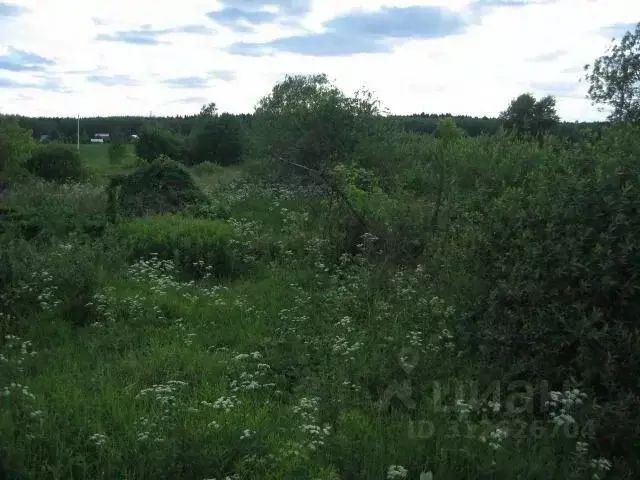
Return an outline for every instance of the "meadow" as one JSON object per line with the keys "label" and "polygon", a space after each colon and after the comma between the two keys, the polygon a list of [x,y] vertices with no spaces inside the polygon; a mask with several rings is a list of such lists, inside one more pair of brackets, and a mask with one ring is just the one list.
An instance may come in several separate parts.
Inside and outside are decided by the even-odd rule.
{"label": "meadow", "polygon": [[[292,124],[291,116],[252,125],[243,162],[227,166],[210,162],[181,165],[163,157],[147,163],[130,150],[123,162],[111,163],[104,145],[83,145],[80,154],[88,175],[80,182],[57,183],[26,176],[12,182],[1,202],[0,300],[0,471],[2,478],[184,479],[581,479],[634,478],[638,473],[638,303],[638,128],[621,125],[570,143],[551,135],[537,138],[502,133],[469,138],[450,120],[443,120],[434,135],[412,134],[372,120],[352,144],[344,136],[363,116],[325,117],[313,111]],[[134,208],[150,208],[153,199],[176,199],[183,184],[195,189],[190,205],[129,215]],[[310,172],[321,168],[308,159],[332,157],[331,182],[300,179],[300,162]],[[326,154],[314,131],[329,143],[353,146],[340,158]],[[277,150],[304,152],[289,163],[266,158]]]}

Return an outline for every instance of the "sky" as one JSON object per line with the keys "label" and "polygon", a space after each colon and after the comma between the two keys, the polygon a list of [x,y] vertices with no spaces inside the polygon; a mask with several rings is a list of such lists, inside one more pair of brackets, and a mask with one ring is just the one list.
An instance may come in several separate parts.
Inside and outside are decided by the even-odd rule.
{"label": "sky", "polygon": [[640,2],[633,0],[281,0],[189,0],[162,2],[147,0],[16,0],[0,2],[0,112],[33,116],[180,115],[197,113],[204,103],[215,102],[220,112],[251,113],[260,99],[288,74],[326,73],[347,95],[362,87],[370,90],[392,114],[437,113],[496,116],[509,105],[509,101],[524,92],[556,96],[558,113],[564,121],[590,121],[602,119],[607,115],[585,98],[587,85],[581,81],[584,66],[604,54],[610,43],[640,22]]}

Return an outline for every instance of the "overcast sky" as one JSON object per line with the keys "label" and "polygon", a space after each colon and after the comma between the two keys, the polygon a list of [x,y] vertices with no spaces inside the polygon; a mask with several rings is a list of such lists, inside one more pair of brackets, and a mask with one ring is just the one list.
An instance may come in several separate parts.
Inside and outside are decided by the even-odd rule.
{"label": "overcast sky", "polygon": [[595,120],[604,117],[585,97],[586,85],[579,83],[583,65],[602,55],[614,35],[618,37],[640,20],[640,0],[251,0],[187,0],[162,2],[155,0],[13,0],[9,3],[0,2],[0,112],[50,116],[145,115],[195,114],[203,103],[214,101],[222,112],[252,112],[257,101],[288,73],[325,73],[348,94],[360,87],[370,88],[391,112],[401,114],[421,112],[496,116],[516,95],[528,91],[536,95],[556,95],[559,115],[566,120]]}

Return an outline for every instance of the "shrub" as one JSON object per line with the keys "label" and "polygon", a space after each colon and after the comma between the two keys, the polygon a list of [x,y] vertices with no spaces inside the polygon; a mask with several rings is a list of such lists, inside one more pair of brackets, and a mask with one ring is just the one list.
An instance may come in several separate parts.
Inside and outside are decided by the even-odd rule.
{"label": "shrub", "polygon": [[32,137],[32,131],[21,128],[17,120],[9,117],[0,117],[0,172],[12,171],[18,168],[31,154],[35,147],[35,143]]}
{"label": "shrub", "polygon": [[35,238],[45,240],[55,237],[63,237],[72,232],[81,232],[93,237],[97,237],[101,235],[107,223],[105,212],[106,202],[106,196],[103,189],[86,183],[72,184],[56,184],[39,180],[23,185],[14,185],[10,194],[6,200],[6,204],[13,209],[14,213],[0,220],[0,228],[16,227],[19,233],[26,238]]}
{"label": "shrub", "polygon": [[85,178],[86,174],[84,165],[78,153],[69,146],[55,143],[51,143],[38,149],[26,162],[26,167],[29,172],[48,181],[53,181],[63,183],[67,181],[79,181]]}
{"label": "shrub", "polygon": [[198,187],[189,173],[182,165],[165,156],[160,157],[130,174],[120,175],[113,177],[108,188],[110,213],[113,217],[117,213],[127,216],[141,216],[161,213],[176,212],[187,206],[206,201],[206,196]]}
{"label": "shrub", "polygon": [[377,102],[368,94],[348,97],[336,87],[330,83],[326,75],[290,76],[273,88],[272,92],[261,100],[254,116],[253,127],[253,155],[261,159],[265,159],[262,176],[277,180],[313,182],[307,171],[289,163],[294,162],[304,167],[325,172],[338,163],[347,162],[351,157],[358,143],[365,140],[374,124],[378,109]]}
{"label": "shrub", "polygon": [[137,156],[150,162],[162,155],[165,155],[172,158],[182,160],[184,156],[184,143],[181,137],[167,129],[158,125],[144,124],[140,131],[139,137],[135,145],[135,150]]}
{"label": "shrub", "polygon": [[[35,245],[31,242],[5,234],[0,236],[0,251],[4,252],[0,258],[0,300],[3,304],[3,310],[16,318],[23,318],[37,310],[52,312],[77,325],[86,325],[92,318],[92,313],[88,305],[99,281],[99,265],[104,253],[99,244],[81,235],[73,235],[66,238],[63,242],[49,245]],[[0,333],[9,326],[0,323]]]}
{"label": "shrub", "polygon": [[[208,271],[214,276],[221,277],[231,274],[232,270],[232,264],[229,249],[229,243],[232,233],[231,227],[223,221],[199,219],[173,214],[166,214],[157,216],[135,219],[118,226],[117,230],[120,237],[130,252],[132,260],[144,257],[156,256],[160,259],[173,260],[177,268],[184,273],[197,277],[205,276]],[[206,268],[211,265],[211,269]]]}
{"label": "shrub", "polygon": [[460,251],[463,258],[450,259],[449,265],[461,265],[479,287],[472,291],[466,328],[469,341],[490,364],[498,363],[511,377],[528,380],[546,379],[556,386],[573,377],[593,391],[601,402],[616,405],[603,426],[604,432],[616,434],[622,446],[640,437],[640,429],[632,401],[640,395],[636,373],[640,368],[640,333],[637,320],[640,313],[638,270],[640,266],[640,218],[636,212],[640,201],[640,170],[636,161],[640,148],[637,127],[610,132],[596,148],[586,145],[550,159],[531,169],[519,185],[507,188],[481,206],[482,210],[468,212],[471,222],[448,241],[452,252]]}
{"label": "shrub", "polygon": [[205,162],[211,162],[226,166],[240,163],[243,155],[243,132],[241,123],[235,116],[228,114],[223,114],[219,116],[210,116],[201,118],[192,130],[189,140],[189,163],[193,165]]}

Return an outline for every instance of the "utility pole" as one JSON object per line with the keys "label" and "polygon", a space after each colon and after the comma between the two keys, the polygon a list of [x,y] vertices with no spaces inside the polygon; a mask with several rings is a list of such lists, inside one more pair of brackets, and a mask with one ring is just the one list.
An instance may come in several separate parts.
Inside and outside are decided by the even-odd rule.
{"label": "utility pole", "polygon": [[79,136],[80,134],[79,121],[80,117],[78,114],[77,119],[77,150],[79,154],[80,148],[80,140]]}

